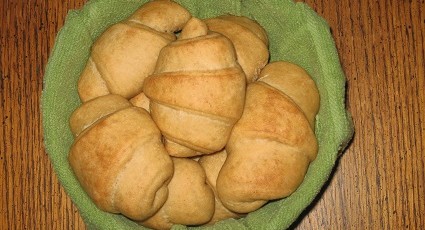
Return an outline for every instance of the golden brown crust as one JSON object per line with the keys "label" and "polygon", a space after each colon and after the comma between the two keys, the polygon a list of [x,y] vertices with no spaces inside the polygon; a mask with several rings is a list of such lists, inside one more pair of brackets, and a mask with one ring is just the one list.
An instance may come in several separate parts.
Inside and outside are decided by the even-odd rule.
{"label": "golden brown crust", "polygon": [[257,79],[261,69],[267,64],[269,58],[268,43],[268,39],[264,29],[256,22],[246,17],[242,16],[225,15],[205,20],[207,25],[210,30],[224,35],[232,41],[236,51],[238,62],[245,73],[248,83],[256,80]]}
{"label": "golden brown crust", "polygon": [[[193,18],[187,10],[171,0],[154,0],[145,4],[127,19],[111,26],[93,44],[91,54],[78,82],[78,92],[83,103],[70,117],[70,126],[75,138],[68,157],[71,166],[82,187],[101,210],[113,213],[119,213],[145,226],[160,229],[170,229],[173,224],[192,225],[212,224],[223,219],[240,217],[259,208],[271,200],[283,198],[293,193],[302,182],[310,164],[315,158],[318,151],[318,145],[314,132],[315,117],[319,109],[319,95],[315,83],[303,68],[287,62],[274,62],[265,66],[269,57],[267,32],[255,21],[243,16],[225,15],[204,20]],[[173,33],[182,30],[178,37]]]}
{"label": "golden brown crust", "polygon": [[261,82],[256,82],[248,86],[247,93],[247,98],[243,117],[238,122],[234,127],[232,135],[235,137],[239,134],[244,136],[253,138],[257,137],[266,138],[269,140],[276,141],[291,147],[295,147],[303,152],[315,152],[317,149],[314,144],[316,138],[304,114],[300,109],[288,96],[272,87]]}
{"label": "golden brown crust", "polygon": [[128,99],[133,97],[142,91],[143,82],[146,77],[153,73],[160,50],[169,43],[175,39],[173,32],[180,30],[183,26],[191,17],[190,13],[178,4],[172,1],[159,0],[149,2],[141,6],[135,13],[125,20],[115,24],[108,28],[95,42],[92,47],[90,59],[80,77],[78,85],[79,93],[80,97],[83,102],[108,93],[120,95]]}
{"label": "golden brown crust", "polygon": [[178,39],[181,40],[186,40],[188,39],[202,36],[208,33],[208,28],[206,24],[199,19],[194,17],[190,19],[184,27],[180,34]]}
{"label": "golden brown crust", "polygon": [[144,82],[143,91],[151,99],[151,115],[165,137],[176,143],[205,154],[215,152],[222,149],[226,143],[232,127],[242,113],[245,96],[245,77],[237,62],[233,45],[227,38],[218,34],[208,34],[201,20],[193,18],[188,22],[188,28],[183,28],[184,36],[164,47],[161,51],[154,74],[148,77]]}
{"label": "golden brown crust", "polygon": [[278,62],[269,63],[262,71],[258,81],[264,82],[286,94],[289,97],[300,107],[308,119],[311,126],[314,130],[315,117],[318,112],[320,104],[320,98],[318,90],[314,81],[304,69],[299,66],[289,62],[278,61]]}
{"label": "golden brown crust", "polygon": [[78,81],[78,92],[80,99],[84,102],[100,96],[109,95],[109,90],[99,71],[96,66],[91,57],[90,57],[87,62],[85,67]]}
{"label": "golden brown crust", "polygon": [[233,125],[236,121],[225,119],[221,117],[210,115],[191,110],[179,108],[164,104],[160,104],[152,100],[150,105],[152,118],[160,129],[164,137],[176,143],[184,146],[195,151],[192,152],[197,155],[202,154],[206,154],[215,152],[224,148],[230,134]]}
{"label": "golden brown crust", "polygon": [[214,195],[212,190],[206,183],[206,177],[203,168],[194,160],[182,158],[173,158],[174,168],[174,175],[168,187],[169,189],[169,195],[167,200],[163,206],[154,216],[143,222],[141,224],[145,226],[157,229],[170,229],[173,224],[194,225],[199,225],[204,224],[210,220],[214,212]]}
{"label": "golden brown crust", "polygon": [[245,87],[242,72],[237,68],[227,68],[213,71],[185,71],[156,74],[147,78],[144,87],[144,92],[151,100],[156,101],[179,108],[196,111],[208,115],[221,117],[226,120],[236,120],[240,117],[242,112]]}
{"label": "golden brown crust", "polygon": [[131,104],[137,107],[143,108],[144,109],[149,112],[150,111],[149,106],[150,108],[150,101],[143,92],[142,92],[137,95],[129,100]]}
{"label": "golden brown crust", "polygon": [[152,32],[148,29],[141,29],[130,24],[126,23],[118,23],[109,28],[93,45],[91,56],[96,65],[110,92],[110,93],[120,95],[126,98],[130,98],[141,92],[144,79],[153,72],[160,50],[172,40]]}
{"label": "golden brown crust", "polygon": [[181,72],[192,71],[196,71],[203,72],[232,68],[239,66],[236,60],[236,55],[232,42],[220,34],[215,33],[213,34],[205,34],[202,36],[192,37],[185,39],[180,39],[167,46],[162,49],[156,66],[155,73]]}
{"label": "golden brown crust", "polygon": [[185,146],[179,144],[173,141],[168,138],[164,138],[164,145],[166,149],[170,156],[177,157],[193,157],[195,156],[202,155],[202,153],[200,153],[192,149]]}
{"label": "golden brown crust", "polygon": [[76,137],[87,128],[96,122],[104,117],[109,115],[119,110],[130,107],[131,105],[127,100],[121,97],[116,95],[109,94],[107,95],[98,97],[96,100],[91,100],[84,103],[72,113],[71,117],[69,122],[71,130],[75,137]]}
{"label": "golden brown crust", "polygon": [[184,8],[176,2],[169,0],[155,0],[146,3],[131,16],[129,20],[145,25],[157,31],[164,33],[173,33],[181,30],[186,23],[191,17],[190,13]]}
{"label": "golden brown crust", "polygon": [[[300,108],[285,92],[279,90],[286,88],[281,84],[292,84],[292,81],[285,81],[279,78],[284,78],[286,73],[277,71],[269,72],[269,77],[263,78],[267,83],[260,81],[248,85],[244,112],[241,118],[235,125],[226,148],[228,156],[217,179],[217,192],[225,207],[235,212],[246,213],[258,209],[270,200],[278,199],[288,196],[294,192],[301,183],[311,161],[315,159],[318,149],[316,137],[305,114]],[[293,85],[293,87],[302,87],[302,85]]]}
{"label": "golden brown crust", "polygon": [[143,220],[154,214],[163,204],[167,198],[168,191],[167,186],[173,173],[173,165],[161,142],[161,134],[147,112],[140,108],[130,106],[105,116],[89,127],[77,138],[71,148],[68,158],[72,168],[81,185],[97,206],[103,210],[114,213],[121,213],[130,218],[137,220]]}
{"label": "golden brown crust", "polygon": [[239,16],[227,14],[228,15],[222,15],[217,17],[217,18],[229,21],[231,21],[234,23],[247,28],[253,33],[267,46],[268,46],[268,37],[267,33],[263,27],[256,21],[250,18],[243,16]]}
{"label": "golden brown crust", "polygon": [[204,168],[206,174],[207,182],[214,192],[215,200],[215,209],[214,214],[210,221],[206,225],[210,225],[222,220],[230,218],[240,218],[243,214],[234,213],[225,207],[218,196],[216,189],[216,181],[220,171],[227,157],[227,153],[226,150],[222,150],[222,151],[208,155],[201,156],[198,161],[200,165]]}

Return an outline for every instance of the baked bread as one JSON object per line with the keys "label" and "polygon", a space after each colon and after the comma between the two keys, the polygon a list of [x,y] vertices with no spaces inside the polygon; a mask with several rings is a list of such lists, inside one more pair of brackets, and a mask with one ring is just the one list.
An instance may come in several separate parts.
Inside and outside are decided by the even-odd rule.
{"label": "baked bread", "polygon": [[214,195],[212,190],[206,183],[206,178],[204,170],[197,161],[185,158],[173,158],[174,168],[174,174],[168,187],[169,191],[168,199],[159,211],[155,215],[140,223],[145,226],[156,229],[170,229],[173,224],[192,225],[199,225],[204,224],[212,218],[214,211]]}
{"label": "baked bread", "polygon": [[[143,91],[150,100],[150,106],[151,116],[167,140],[177,144],[204,154],[216,152],[224,148],[233,126],[242,114],[245,97],[246,82],[244,74],[237,61],[233,45],[229,39],[217,33],[209,33],[205,23],[196,18],[192,18],[183,29],[178,39],[162,49],[160,53],[154,74],[145,79]],[[181,156],[171,149],[167,149],[171,156]]]}
{"label": "baked bread", "polygon": [[227,209],[222,203],[217,194],[216,187],[216,181],[220,171],[227,157],[227,153],[226,150],[222,150],[222,151],[200,157],[198,161],[205,171],[207,184],[211,187],[214,192],[215,198],[215,207],[214,214],[210,221],[206,225],[210,225],[222,220],[230,218],[241,218],[242,214],[235,213]]}
{"label": "baked bread", "polygon": [[258,78],[261,70],[268,62],[269,56],[267,32],[255,21],[245,16],[223,15],[214,18],[206,19],[205,21],[209,29],[209,30],[220,33],[230,39],[234,45],[238,61],[245,73],[248,83],[253,82]]}
{"label": "baked bread", "polygon": [[[317,154],[318,146],[314,132],[308,118],[314,117],[316,114],[306,114],[301,108],[310,107],[303,105],[297,105],[296,101],[309,101],[298,99],[296,93],[291,93],[292,98],[286,94],[285,90],[289,87],[300,87],[300,91],[316,90],[310,78],[304,70],[300,72],[301,68],[291,64],[277,62],[265,67],[258,81],[248,85],[244,112],[241,118],[235,125],[226,148],[228,155],[217,179],[217,193],[226,208],[234,212],[245,213],[253,211],[259,208],[269,201],[286,197],[293,193],[302,182],[307,171],[310,162],[314,160]],[[285,79],[296,76],[300,80],[296,85],[293,80],[286,81]],[[317,98],[309,98],[310,100],[319,102]]]}
{"label": "baked bread", "polygon": [[170,155],[178,157],[194,157],[202,155],[204,155],[204,153],[196,151],[196,150],[189,148],[183,145],[177,143],[167,138],[164,138],[163,141],[165,147],[169,153]]}
{"label": "baked bread", "polygon": [[189,12],[178,4],[172,1],[166,0],[154,0],[143,5],[136,12],[127,19],[111,26],[96,40],[92,47],[91,54],[81,75],[78,82],[78,90],[80,98],[83,102],[102,95],[110,94],[117,94],[129,99],[141,92],[144,79],[154,71],[155,66],[158,55],[161,49],[176,38],[174,32],[179,31],[190,18],[191,16]]}
{"label": "baked bread", "polygon": [[239,218],[259,208],[269,201],[286,197],[295,191],[303,180],[310,163],[317,156],[318,146],[314,133],[315,117],[319,108],[319,95],[315,84],[306,71],[300,67],[287,62],[276,62],[266,65],[269,59],[268,38],[265,30],[255,21],[244,16],[224,15],[203,20],[193,17],[185,8],[170,0],[153,0],[143,5],[128,18],[109,27],[93,44],[90,56],[78,82],[78,93],[83,104],[70,117],[70,127],[75,138],[68,157],[71,166],[82,187],[100,210],[112,213],[120,213],[144,226],[157,229],[169,229],[175,224],[192,226],[213,224],[226,218]]}
{"label": "baked bread", "polygon": [[320,98],[318,90],[315,83],[306,71],[299,66],[289,62],[279,61],[268,64],[261,72],[260,81],[265,83],[283,92],[295,102],[305,114],[313,130],[314,128],[316,114],[318,113],[320,105]]}
{"label": "baked bread", "polygon": [[72,115],[70,119],[71,129],[76,137],[68,157],[71,167],[82,187],[100,209],[113,213],[120,213],[134,220],[143,220],[153,215],[162,207],[168,196],[168,190],[167,186],[173,174],[173,164],[161,141],[160,131],[145,110],[131,105],[126,99],[117,95],[110,94],[101,96],[82,104]]}
{"label": "baked bread", "polygon": [[129,100],[130,103],[135,106],[138,107],[142,108],[149,112],[150,112],[149,105],[150,105],[150,101],[143,92],[141,92]]}

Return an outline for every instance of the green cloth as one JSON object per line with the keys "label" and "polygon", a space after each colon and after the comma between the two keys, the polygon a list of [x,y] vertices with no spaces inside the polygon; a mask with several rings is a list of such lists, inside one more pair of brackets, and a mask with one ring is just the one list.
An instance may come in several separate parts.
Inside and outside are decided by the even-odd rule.
{"label": "green cloth", "polygon": [[[304,181],[297,191],[288,198],[273,202],[239,220],[228,219],[204,229],[284,229],[290,226],[313,200],[322,188],[329,176],[339,155],[346,146],[353,134],[351,118],[345,108],[345,77],[341,68],[337,52],[327,23],[305,4],[286,0],[224,0],[220,1],[210,0],[195,1],[191,0],[180,0],[179,2],[198,18],[212,17],[227,13],[247,16],[256,20],[267,30],[270,42],[271,61],[284,60],[293,62],[305,68],[317,83],[321,97],[321,107],[317,117],[316,132],[319,143],[319,151],[317,159],[311,165]],[[119,215],[106,213],[98,210],[79,185],[67,161],[67,155],[73,140],[68,123],[71,112],[80,105],[76,86],[78,78],[89,56],[90,48],[94,40],[110,25],[125,18],[146,1],[130,0],[91,0],[80,10],[70,11],[63,26],[58,35],[45,72],[42,99],[42,112],[45,146],[59,180],[79,210],[85,222],[90,229],[145,229]],[[185,226],[174,226],[175,229],[183,229]]]}

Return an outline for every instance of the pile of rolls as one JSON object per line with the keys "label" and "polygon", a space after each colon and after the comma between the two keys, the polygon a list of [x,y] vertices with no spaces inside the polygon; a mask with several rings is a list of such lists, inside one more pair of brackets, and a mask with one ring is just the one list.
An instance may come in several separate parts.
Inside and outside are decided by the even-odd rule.
{"label": "pile of rolls", "polygon": [[146,227],[157,229],[169,229],[174,224],[193,226],[209,224],[228,218],[239,218],[262,207],[268,202],[286,197],[293,193],[302,182],[310,163],[316,158],[318,146],[314,131],[316,115],[319,109],[319,93],[314,82],[305,70],[294,64],[282,61],[269,62],[268,36],[265,30],[255,21],[244,16],[226,15],[205,19],[194,18],[184,7],[175,2],[167,0],[155,0],[144,4],[125,20],[111,26],[93,43],[90,56],[78,82],[78,91],[82,104],[70,116],[70,127],[75,139],[68,156],[69,162],[81,186],[99,209],[112,213],[118,213]]}

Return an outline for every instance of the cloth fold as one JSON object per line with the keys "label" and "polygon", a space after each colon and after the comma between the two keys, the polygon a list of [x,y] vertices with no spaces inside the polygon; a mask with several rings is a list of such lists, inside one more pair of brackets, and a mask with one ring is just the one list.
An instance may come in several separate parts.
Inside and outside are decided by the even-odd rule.
{"label": "cloth fold", "polygon": [[[287,198],[271,202],[262,208],[238,220],[229,219],[212,226],[199,227],[203,229],[286,229],[295,221],[306,207],[313,201],[328,179],[335,165],[337,159],[353,135],[353,127],[351,118],[345,107],[345,78],[328,24],[304,3],[296,3],[291,0],[246,0],[242,1],[230,0],[217,1],[211,0],[196,1],[192,0],[176,1],[185,6],[195,17],[204,18],[227,14],[244,15],[256,20],[265,28],[269,35],[270,45],[271,61],[285,60],[298,64],[308,71],[317,84],[321,98],[321,105],[316,124],[316,133],[319,143],[319,151],[317,159],[311,164],[304,181],[295,193]],[[140,0],[91,0],[80,10],[70,11],[63,27],[58,34],[46,68],[41,103],[41,107],[45,146],[59,180],[67,193],[76,205],[89,229],[146,229],[119,215],[102,212],[95,206],[79,185],[67,161],[67,155],[73,140],[68,123],[71,114],[80,104],[76,87],[79,76],[90,54],[90,48],[93,42],[107,27],[127,17],[146,1]],[[186,229],[186,226],[174,226],[173,229]]]}

